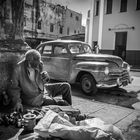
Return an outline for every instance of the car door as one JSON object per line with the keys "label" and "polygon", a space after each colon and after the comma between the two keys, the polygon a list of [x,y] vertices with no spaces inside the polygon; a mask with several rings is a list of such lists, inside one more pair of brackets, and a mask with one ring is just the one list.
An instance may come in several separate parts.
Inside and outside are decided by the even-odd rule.
{"label": "car door", "polygon": [[54,73],[53,74],[54,78],[58,80],[67,81],[69,81],[70,69],[70,55],[67,49],[67,44],[63,43],[55,43],[57,44],[53,44],[53,50],[52,57],[51,61],[53,66],[53,69],[50,70]]}
{"label": "car door", "polygon": [[51,79],[52,78],[53,80],[53,75],[54,71],[53,73],[54,69],[53,71],[54,67],[52,63],[52,53],[53,47],[52,49],[53,45],[54,44],[43,44],[39,49],[40,54],[41,52],[41,57],[44,65],[43,66],[43,70],[48,72],[48,73]]}

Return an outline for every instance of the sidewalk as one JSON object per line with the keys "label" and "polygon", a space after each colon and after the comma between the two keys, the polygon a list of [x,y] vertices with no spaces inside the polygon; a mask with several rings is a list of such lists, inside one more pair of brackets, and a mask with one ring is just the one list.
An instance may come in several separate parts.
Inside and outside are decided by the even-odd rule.
{"label": "sidewalk", "polygon": [[[122,130],[122,132],[128,131],[127,130],[129,125],[132,124],[133,121],[136,120],[137,116],[140,116],[140,111],[137,111],[135,110],[122,107],[121,107],[114,105],[103,103],[91,100],[78,97],[74,96],[72,96],[73,103],[73,107],[76,108],[80,110],[82,114],[85,114],[91,117],[95,117],[99,118],[109,124],[112,124],[116,126]],[[0,135],[0,139],[5,140],[4,138],[10,138],[14,136],[15,135],[12,135],[17,133],[17,129],[14,128],[16,127],[7,127],[1,126],[0,132],[4,134],[2,134]],[[135,134],[133,134],[133,138],[136,136],[138,136],[138,139],[132,139],[134,140],[138,140],[140,137],[140,130],[138,133],[139,135]],[[129,139],[125,139],[128,140],[132,140],[130,137]]]}
{"label": "sidewalk", "polygon": [[113,105],[90,100],[81,98],[74,96],[73,97],[73,106],[76,108],[80,109],[81,113],[85,114],[92,117],[97,117],[101,119],[107,123],[112,124],[116,126],[122,130],[122,131],[126,131],[129,125],[132,124],[133,121],[137,119],[137,116],[140,116],[140,111],[135,111],[137,110],[130,109],[123,107]]}

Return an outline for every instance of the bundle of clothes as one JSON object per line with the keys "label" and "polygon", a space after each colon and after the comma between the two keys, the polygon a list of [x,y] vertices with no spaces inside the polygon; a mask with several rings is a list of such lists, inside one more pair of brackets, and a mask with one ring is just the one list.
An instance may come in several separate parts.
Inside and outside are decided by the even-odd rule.
{"label": "bundle of clothes", "polygon": [[16,113],[11,114],[9,121],[9,123],[13,124],[17,127],[22,128],[24,128],[23,131],[29,132],[28,134],[19,136],[19,139],[27,139],[25,140],[34,139],[40,139],[45,140],[43,139],[62,140],[124,140],[124,138],[120,129],[115,126],[110,124],[106,124],[105,122],[98,118],[88,118],[88,116],[82,114],[79,110],[74,108],[70,106],[59,106],[51,105],[49,106],[45,106],[40,109],[37,108],[31,109],[26,110],[26,113],[20,115]]}

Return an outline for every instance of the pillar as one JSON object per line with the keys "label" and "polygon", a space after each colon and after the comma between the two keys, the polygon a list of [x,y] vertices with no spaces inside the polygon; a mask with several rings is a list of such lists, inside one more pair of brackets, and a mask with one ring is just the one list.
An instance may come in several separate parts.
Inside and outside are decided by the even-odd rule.
{"label": "pillar", "polygon": [[100,0],[100,6],[99,19],[99,24],[98,37],[98,41],[99,49],[103,48],[102,47],[102,36],[103,26],[103,22],[104,8],[104,0]]}
{"label": "pillar", "polygon": [[91,4],[90,13],[90,20],[88,34],[88,43],[92,48],[93,43],[92,45],[93,41],[93,25],[94,11],[94,0],[91,0]]}

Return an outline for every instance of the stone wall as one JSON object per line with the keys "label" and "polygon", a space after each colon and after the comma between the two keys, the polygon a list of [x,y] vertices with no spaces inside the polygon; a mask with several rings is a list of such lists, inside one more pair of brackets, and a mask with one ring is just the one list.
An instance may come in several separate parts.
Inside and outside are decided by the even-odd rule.
{"label": "stone wall", "polygon": [[0,54],[0,94],[3,90],[7,90],[8,86],[10,82],[10,80],[14,67],[18,61],[20,61],[23,56],[24,52],[20,51],[22,52],[8,51],[1,51]]}
{"label": "stone wall", "polygon": [[24,56],[25,52],[29,49],[31,48],[23,41],[21,40],[0,40],[0,92],[1,94],[4,89],[6,91],[10,82],[10,79],[14,68],[18,61],[19,62]]}

